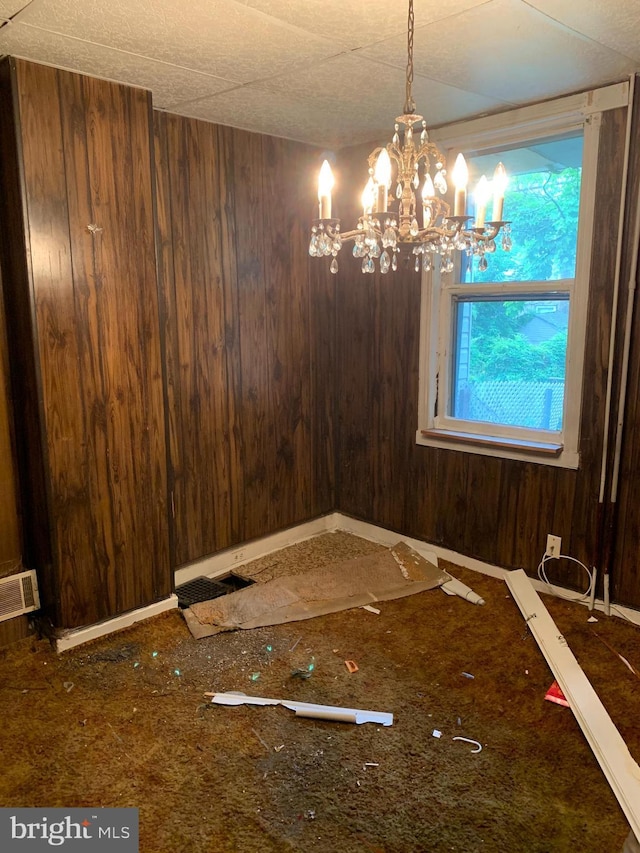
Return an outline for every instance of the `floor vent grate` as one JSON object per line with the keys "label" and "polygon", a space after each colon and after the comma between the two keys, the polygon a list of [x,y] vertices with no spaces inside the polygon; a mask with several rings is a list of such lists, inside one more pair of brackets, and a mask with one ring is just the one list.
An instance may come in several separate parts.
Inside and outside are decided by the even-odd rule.
{"label": "floor vent grate", "polygon": [[38,609],[40,605],[36,575],[35,571],[27,571],[0,578],[0,622]]}
{"label": "floor vent grate", "polygon": [[213,599],[241,589],[254,583],[254,581],[229,574],[223,577],[212,579],[205,576],[196,578],[177,587],[175,591],[178,598],[178,603],[181,608],[187,608],[194,604]]}

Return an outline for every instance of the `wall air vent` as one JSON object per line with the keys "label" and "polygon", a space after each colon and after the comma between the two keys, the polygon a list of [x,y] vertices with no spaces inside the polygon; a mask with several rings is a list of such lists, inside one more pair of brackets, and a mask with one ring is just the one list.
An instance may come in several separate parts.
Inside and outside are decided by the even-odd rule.
{"label": "wall air vent", "polygon": [[40,605],[36,573],[32,570],[0,578],[0,622],[39,609]]}

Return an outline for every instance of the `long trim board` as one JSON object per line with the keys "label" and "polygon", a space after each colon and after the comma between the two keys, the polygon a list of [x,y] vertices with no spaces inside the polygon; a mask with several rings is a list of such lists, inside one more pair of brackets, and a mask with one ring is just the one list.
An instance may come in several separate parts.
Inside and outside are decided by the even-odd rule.
{"label": "long trim board", "polygon": [[625,743],[551,616],[523,570],[511,571],[506,578],[507,585],[549,665],[605,775],[636,837],[640,839],[640,768],[631,755]]}

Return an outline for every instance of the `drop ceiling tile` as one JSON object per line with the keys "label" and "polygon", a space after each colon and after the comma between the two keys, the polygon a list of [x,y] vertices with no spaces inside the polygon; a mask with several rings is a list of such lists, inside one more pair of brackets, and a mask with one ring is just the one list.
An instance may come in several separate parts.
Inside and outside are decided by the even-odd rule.
{"label": "drop ceiling tile", "polygon": [[[398,34],[403,34],[406,42],[408,3],[397,0],[301,0],[238,0],[247,6],[313,33],[333,39],[352,49],[371,44]],[[487,0],[448,0],[447,4],[439,0],[419,0],[414,9],[414,17],[416,26],[451,16],[485,2]]]}
{"label": "drop ceiling tile", "polygon": [[29,0],[0,0],[0,19],[8,19],[17,13],[29,3]]}
{"label": "drop ceiling tile", "polygon": [[[518,0],[491,0],[484,5],[416,30],[414,41],[414,66],[417,73],[446,82],[453,86],[490,97],[520,103],[525,103],[600,85],[622,79],[635,69],[631,60],[578,34],[571,31]],[[406,46],[402,38],[394,38],[362,50],[363,55],[401,67],[406,64]]]}
{"label": "drop ceiling tile", "polygon": [[[191,116],[332,148],[390,138],[393,133],[395,117],[402,113],[405,94],[405,75],[403,71],[379,65],[350,54],[333,58],[295,75],[255,83],[201,101],[176,105],[174,111]],[[504,103],[458,90],[424,78],[415,78],[413,91],[418,110],[424,115],[429,127],[504,107]],[[376,78],[375,97],[371,97],[371,81]]]}
{"label": "drop ceiling tile", "polygon": [[169,0],[87,0],[37,0],[18,16],[19,21],[50,31],[159,60],[238,82],[279,74],[296,64],[302,65],[334,53],[336,48],[327,40],[301,31],[231,0],[192,0],[188,3]]}
{"label": "drop ceiling tile", "polygon": [[0,30],[0,52],[80,72],[102,78],[150,89],[153,93],[153,105],[160,108],[169,108],[175,103],[212,94],[231,87],[236,84],[193,71],[131,54],[44,32],[40,29],[17,23],[12,23]]}
{"label": "drop ceiling tile", "polygon": [[618,52],[640,61],[640,3],[636,0],[618,0],[614,3],[606,3],[598,0],[529,0],[531,6],[559,22]]}
{"label": "drop ceiling tile", "polygon": [[[406,83],[406,71],[372,62],[358,54],[350,53],[328,59],[302,72],[256,83],[255,87],[275,92],[294,93],[300,97],[312,99],[317,108],[327,112],[330,116],[337,109],[352,116],[351,125],[357,125],[361,116],[371,116],[371,120],[377,122],[381,132],[392,131],[395,118],[403,112]],[[459,90],[437,81],[415,76],[412,89],[417,111],[422,114],[430,127],[447,123],[454,120],[467,111],[475,115],[505,106],[503,102]]]}
{"label": "drop ceiling tile", "polygon": [[318,144],[333,147],[332,138],[328,137],[330,123],[326,116],[320,115],[306,99],[295,96],[267,92],[248,85],[230,92],[193,102],[179,105],[171,111],[181,115],[261,133],[290,139],[311,144]]}

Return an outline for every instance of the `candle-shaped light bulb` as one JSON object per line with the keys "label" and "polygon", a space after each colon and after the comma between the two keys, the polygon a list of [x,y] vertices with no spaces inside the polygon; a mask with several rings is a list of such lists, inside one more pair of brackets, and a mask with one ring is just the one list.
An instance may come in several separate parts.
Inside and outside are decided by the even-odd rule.
{"label": "candle-shaped light bulb", "polygon": [[490,195],[490,187],[485,175],[483,175],[478,182],[474,195],[476,210],[476,220],[475,224],[476,228],[483,228],[485,224],[486,214],[486,208]]}
{"label": "candle-shaped light bulb", "polygon": [[365,216],[372,213],[374,203],[376,194],[376,189],[373,177],[370,176],[361,196],[361,201],[363,208],[363,213]]}
{"label": "candle-shaped light bulb", "polygon": [[377,208],[378,212],[385,212],[387,208],[388,198],[388,190],[391,180],[391,161],[388,152],[386,148],[382,148],[377,159],[376,163],[374,176],[377,187]]}
{"label": "candle-shaped light bulb", "polygon": [[422,191],[422,198],[425,205],[429,200],[435,196],[435,189],[433,181],[429,173],[428,175],[427,173],[424,183]]}
{"label": "candle-shaped light bulb", "polygon": [[452,177],[455,188],[454,216],[464,216],[466,208],[466,189],[468,181],[468,168],[464,157],[460,152],[456,159],[452,175]]}
{"label": "candle-shaped light bulb", "polygon": [[507,173],[501,161],[496,167],[493,178],[493,183],[494,195],[492,217],[493,221],[502,221],[503,213],[504,196],[508,182]]}
{"label": "candle-shaped light bulb", "polygon": [[319,219],[331,219],[331,209],[332,205],[331,198],[331,191],[334,185],[334,177],[329,162],[325,159],[319,173],[318,185]]}
{"label": "candle-shaped light bulb", "polygon": [[422,190],[423,214],[423,227],[427,227],[431,223],[432,215],[431,208],[432,200],[435,196],[435,188],[431,176],[427,172]]}

